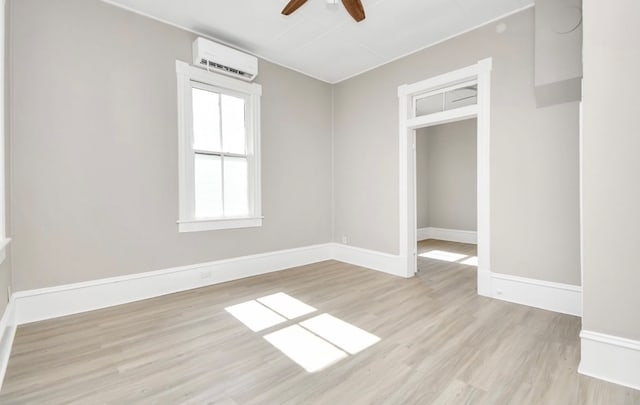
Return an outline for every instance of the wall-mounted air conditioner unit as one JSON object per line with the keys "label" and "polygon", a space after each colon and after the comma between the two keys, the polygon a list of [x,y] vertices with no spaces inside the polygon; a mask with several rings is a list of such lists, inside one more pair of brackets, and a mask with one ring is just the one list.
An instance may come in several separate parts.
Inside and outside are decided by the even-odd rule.
{"label": "wall-mounted air conditioner unit", "polygon": [[197,38],[193,44],[193,51],[194,65],[198,66],[211,71],[227,75],[247,81],[253,81],[258,73],[258,61],[256,57],[247,54],[217,43],[201,38]]}

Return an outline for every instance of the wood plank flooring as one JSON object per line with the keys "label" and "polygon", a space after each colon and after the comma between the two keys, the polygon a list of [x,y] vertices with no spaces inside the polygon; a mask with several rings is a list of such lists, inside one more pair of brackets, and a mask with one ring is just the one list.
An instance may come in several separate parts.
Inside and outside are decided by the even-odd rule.
{"label": "wood plank flooring", "polygon": [[[19,327],[0,399],[1,404],[179,404],[532,404],[640,404],[640,392],[578,375],[580,319],[476,296],[476,267],[460,263],[475,255],[475,246],[426,240],[419,244],[419,275],[407,280],[332,261],[111,308]],[[264,336],[326,313],[381,338],[377,343],[356,354],[345,353],[345,359],[311,374],[267,341]],[[224,308],[282,292],[318,310],[255,333]]]}

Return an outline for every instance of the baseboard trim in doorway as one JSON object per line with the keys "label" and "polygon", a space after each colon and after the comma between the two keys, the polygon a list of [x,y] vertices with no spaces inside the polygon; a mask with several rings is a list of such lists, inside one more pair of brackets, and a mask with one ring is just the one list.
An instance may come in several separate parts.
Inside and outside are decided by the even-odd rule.
{"label": "baseboard trim in doorway", "polygon": [[10,299],[5,309],[2,317],[0,320],[0,390],[1,390],[7,368],[16,331],[15,314],[15,308],[14,301]]}
{"label": "baseboard trim in doorway", "polygon": [[400,256],[356,247],[343,244],[334,243],[333,246],[333,258],[338,261],[383,272],[389,274],[407,278],[406,271],[403,267],[405,263]]}
{"label": "baseboard trim in doorway", "polygon": [[475,231],[458,230],[430,227],[425,228],[419,228],[417,231],[417,237],[418,241],[429,239],[435,239],[462,243],[477,244],[477,232]]}
{"label": "baseboard trim in doorway", "polygon": [[491,273],[491,296],[496,299],[561,313],[577,316],[582,316],[582,287],[573,285],[552,282],[496,273]]}
{"label": "baseboard trim in doorway", "polygon": [[580,334],[581,342],[581,359],[578,371],[581,374],[635,389],[640,391],[640,341],[628,339],[596,332],[582,330]]}

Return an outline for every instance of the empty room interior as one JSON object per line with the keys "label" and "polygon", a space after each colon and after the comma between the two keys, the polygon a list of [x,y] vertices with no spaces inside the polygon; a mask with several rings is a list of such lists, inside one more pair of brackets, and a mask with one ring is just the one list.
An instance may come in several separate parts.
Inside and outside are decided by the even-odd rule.
{"label": "empty room interior", "polygon": [[1,0],[0,31],[0,404],[640,404],[640,209],[640,129],[638,92],[640,88],[640,2],[633,0],[245,0]]}

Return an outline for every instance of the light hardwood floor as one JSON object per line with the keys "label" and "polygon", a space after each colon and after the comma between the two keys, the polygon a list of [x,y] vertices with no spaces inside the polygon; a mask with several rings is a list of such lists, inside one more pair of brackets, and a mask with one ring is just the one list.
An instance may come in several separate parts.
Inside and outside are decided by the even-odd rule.
{"label": "light hardwood floor", "polygon": [[[233,404],[640,404],[640,392],[578,375],[580,319],[476,296],[475,267],[458,263],[475,254],[475,246],[427,240],[419,244],[419,254],[456,259],[456,263],[420,257],[418,277],[407,280],[332,261],[83,314],[19,327],[0,399],[0,404],[37,403],[46,404],[152,403]],[[326,312],[381,338],[377,343],[318,372],[310,374],[263,338],[269,334]],[[316,308],[316,312],[255,333],[224,309],[281,291]],[[443,256],[442,252],[457,253],[461,256]]]}

